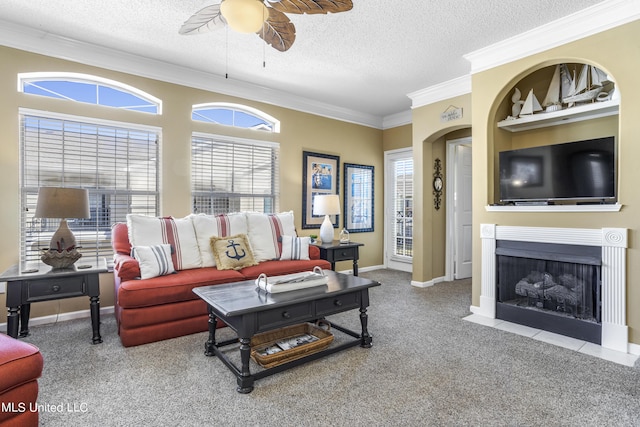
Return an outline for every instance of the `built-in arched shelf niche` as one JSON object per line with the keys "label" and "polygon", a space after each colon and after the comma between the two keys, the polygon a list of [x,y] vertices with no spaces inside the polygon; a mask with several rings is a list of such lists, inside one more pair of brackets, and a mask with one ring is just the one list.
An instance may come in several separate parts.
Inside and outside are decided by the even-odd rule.
{"label": "built-in arched shelf niche", "polygon": [[[619,146],[618,136],[619,126],[618,117],[620,96],[613,76],[607,76],[608,81],[604,85],[600,96],[589,102],[581,102],[570,105],[561,102],[553,111],[545,111],[545,99],[558,65],[554,64],[538,68],[514,83],[499,100],[493,120],[495,127],[491,133],[490,150],[493,154],[494,190],[490,203],[500,204],[499,183],[499,152],[503,151],[613,136]],[[525,101],[532,91],[541,107],[540,111],[513,117],[514,93],[517,87],[521,94],[519,100]],[[568,63],[561,66],[573,79],[574,73],[578,79],[584,64],[576,63]],[[521,206],[489,206],[488,210],[501,209],[527,211]],[[535,211],[563,211],[567,209],[550,206],[546,207],[535,207]],[[588,206],[586,211],[592,211]]]}
{"label": "built-in arched shelf niche", "polygon": [[[509,92],[504,103],[508,105],[507,111],[501,117],[497,117],[497,127],[512,132],[517,132],[608,116],[618,114],[619,104],[619,98],[613,78],[600,69],[592,65],[571,63],[573,64],[558,64],[542,68],[522,79]],[[572,95],[568,93],[572,84],[580,90],[581,81],[587,87],[575,96],[577,102],[567,103],[562,100]]]}

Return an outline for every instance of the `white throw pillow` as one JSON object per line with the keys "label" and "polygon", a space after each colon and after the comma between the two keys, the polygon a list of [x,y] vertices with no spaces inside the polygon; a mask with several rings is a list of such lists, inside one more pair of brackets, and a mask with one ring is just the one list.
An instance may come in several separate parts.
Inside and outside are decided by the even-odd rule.
{"label": "white throw pillow", "polygon": [[282,251],[280,260],[309,260],[309,250],[310,238],[308,237],[282,236]]}
{"label": "white throw pillow", "polygon": [[171,252],[171,246],[168,244],[159,244],[161,245],[145,246],[134,246],[132,250],[133,257],[139,262],[141,274],[141,279],[147,279],[159,276],[175,273],[175,269],[172,261]]}
{"label": "white throw pillow", "polygon": [[191,216],[198,244],[203,267],[216,267],[215,258],[210,243],[211,237],[224,237],[238,235],[242,234],[246,235],[248,231],[246,217],[244,213],[232,213],[220,215],[192,214]]}
{"label": "white throw pillow", "polygon": [[132,246],[150,246],[162,244],[170,244],[172,249],[172,258],[175,269],[180,270],[199,268],[202,266],[201,256],[192,221],[190,217],[180,218],[166,217],[160,218],[134,214],[128,214],[127,217],[129,240]]}
{"label": "white throw pillow", "polygon": [[252,213],[247,213],[248,235],[254,256],[257,262],[262,262],[268,260],[276,260],[280,259],[281,253],[281,237],[286,235],[291,236],[297,236],[295,229],[293,211],[274,214]]}

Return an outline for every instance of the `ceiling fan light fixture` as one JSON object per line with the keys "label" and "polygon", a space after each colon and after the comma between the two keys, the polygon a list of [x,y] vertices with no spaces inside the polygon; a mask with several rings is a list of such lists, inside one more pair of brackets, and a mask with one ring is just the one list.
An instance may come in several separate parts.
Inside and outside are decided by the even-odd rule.
{"label": "ceiling fan light fixture", "polygon": [[253,33],[257,32],[262,28],[263,24],[269,16],[269,12],[262,0],[224,0],[220,6],[220,10],[228,25],[234,30],[241,33]]}

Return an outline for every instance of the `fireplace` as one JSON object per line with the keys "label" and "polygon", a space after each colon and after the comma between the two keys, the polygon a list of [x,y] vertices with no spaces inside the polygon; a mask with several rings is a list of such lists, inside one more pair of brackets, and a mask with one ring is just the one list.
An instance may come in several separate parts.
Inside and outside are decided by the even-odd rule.
{"label": "fireplace", "polygon": [[[574,333],[564,329],[554,330],[547,323],[558,324],[558,318],[563,317],[570,321],[564,322],[569,330],[584,327],[593,329],[589,334],[598,336],[601,347],[628,353],[628,327],[626,323],[626,271],[627,229],[619,228],[590,229],[505,226],[493,224],[480,224],[482,249],[481,284],[479,306],[472,306],[471,311],[475,314],[491,318],[503,317],[504,308],[509,311],[509,305],[521,304],[515,310],[525,312],[538,312],[552,320],[539,323],[534,327],[573,337]],[[509,292],[499,289],[498,258],[502,256],[513,258],[533,258],[518,256],[523,249],[527,252],[537,252],[538,261],[525,261],[521,271],[507,281],[513,282],[513,299]],[[534,269],[542,274],[542,287],[547,273],[548,286],[563,285],[566,289],[556,288],[545,304],[545,294],[536,300],[533,293],[528,301],[527,285],[521,284],[519,288],[524,300],[519,300],[515,288],[522,278],[527,282],[527,277]],[[570,282],[590,282],[583,286],[579,305],[577,291],[573,295],[569,292],[577,286]],[[552,264],[557,261],[583,265],[578,271]],[[556,251],[569,248],[574,254],[568,257]],[[534,246],[513,247],[529,242]],[[582,337],[586,341],[598,342],[597,337],[593,340]],[[585,295],[591,295],[591,301],[584,300]],[[545,259],[544,252],[553,254]],[[537,280],[533,275],[529,280]],[[563,298],[561,291],[567,294]],[[572,258],[577,253],[578,259]],[[510,303],[515,298],[518,302]]]}
{"label": "fireplace", "polygon": [[568,336],[601,345],[601,248],[587,246],[496,240],[497,276],[496,303],[496,318]]}

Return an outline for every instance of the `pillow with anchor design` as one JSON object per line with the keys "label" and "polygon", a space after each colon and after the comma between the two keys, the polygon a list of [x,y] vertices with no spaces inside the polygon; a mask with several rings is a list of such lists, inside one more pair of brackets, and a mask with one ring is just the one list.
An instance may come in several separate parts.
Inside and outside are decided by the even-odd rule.
{"label": "pillow with anchor design", "polygon": [[238,235],[223,237],[211,237],[210,244],[216,263],[218,270],[239,270],[246,267],[259,264],[255,260],[248,238],[245,234],[238,234]]}

